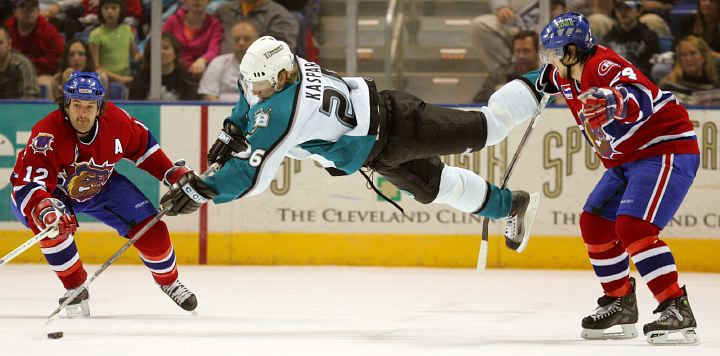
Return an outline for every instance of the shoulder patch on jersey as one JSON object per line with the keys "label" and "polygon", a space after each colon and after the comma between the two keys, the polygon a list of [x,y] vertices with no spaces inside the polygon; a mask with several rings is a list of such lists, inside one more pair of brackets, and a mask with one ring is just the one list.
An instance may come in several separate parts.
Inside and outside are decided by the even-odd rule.
{"label": "shoulder patch on jersey", "polygon": [[616,63],[609,60],[604,60],[599,64],[598,69],[598,75],[603,76],[607,75],[613,67],[620,67],[620,65]]}
{"label": "shoulder patch on jersey", "polygon": [[565,98],[570,99],[572,99],[573,98],[572,91],[570,84],[562,84],[561,86],[561,90]]}
{"label": "shoulder patch on jersey", "polygon": [[31,146],[35,154],[41,153],[45,156],[47,151],[52,150],[51,146],[54,140],[54,135],[47,133],[42,133],[42,132],[32,139]]}

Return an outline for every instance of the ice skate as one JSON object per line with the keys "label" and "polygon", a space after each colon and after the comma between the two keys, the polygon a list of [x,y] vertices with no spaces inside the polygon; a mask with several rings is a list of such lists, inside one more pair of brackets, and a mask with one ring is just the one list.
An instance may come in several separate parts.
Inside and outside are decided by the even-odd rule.
{"label": "ice skate", "polygon": [[[662,314],[657,320],[644,325],[643,330],[650,344],[661,345],[698,344],[700,341],[695,331],[697,324],[690,306],[686,293],[684,296],[667,300],[660,304],[653,312]],[[680,333],[679,338],[675,337],[671,338],[675,333]]]}
{"label": "ice skate", "polygon": [[160,286],[161,290],[166,294],[179,306],[183,309],[187,311],[192,311],[196,309],[197,305],[197,300],[195,295],[178,280],[175,280],[171,285]]}
{"label": "ice skate", "polygon": [[59,304],[61,304],[73,293],[79,288],[83,289],[81,293],[76,296],[74,300],[69,303],[65,308],[66,314],[68,318],[86,317],[90,315],[89,302],[89,294],[88,290],[81,286],[80,287],[72,289],[67,290],[63,297],[59,298]]}
{"label": "ice skate", "polygon": [[[588,340],[605,339],[625,339],[634,338],[638,336],[637,330],[635,324],[638,320],[638,313],[635,292],[635,280],[631,276],[630,281],[631,290],[627,295],[620,297],[612,297],[604,295],[598,299],[598,306],[595,313],[583,318],[582,323],[582,329],[581,337]],[[622,332],[606,332],[606,330],[614,326],[621,326]]]}
{"label": "ice skate", "polygon": [[512,197],[511,214],[506,218],[505,235],[507,247],[519,253],[523,251],[528,243],[533,222],[539,206],[540,194],[536,193],[530,194],[521,190],[516,191],[512,191]]}

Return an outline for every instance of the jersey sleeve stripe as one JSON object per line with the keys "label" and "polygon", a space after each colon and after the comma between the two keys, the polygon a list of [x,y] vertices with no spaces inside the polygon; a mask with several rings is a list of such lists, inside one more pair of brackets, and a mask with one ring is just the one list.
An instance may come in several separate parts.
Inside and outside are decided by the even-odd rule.
{"label": "jersey sleeve stripe", "polygon": [[33,182],[26,185],[15,194],[17,200],[21,201],[20,207],[20,211],[24,214],[26,206],[34,194],[40,191],[44,191],[43,187],[38,184]]}
{"label": "jersey sleeve stripe", "polygon": [[142,155],[135,163],[136,166],[138,166],[144,162],[147,158],[160,149],[160,147],[156,142],[156,144],[148,149],[145,154]]}

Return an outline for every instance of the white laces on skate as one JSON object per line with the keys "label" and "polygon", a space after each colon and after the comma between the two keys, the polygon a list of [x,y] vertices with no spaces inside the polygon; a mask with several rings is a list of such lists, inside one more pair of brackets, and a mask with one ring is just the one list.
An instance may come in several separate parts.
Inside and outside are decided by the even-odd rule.
{"label": "white laces on skate", "polygon": [[506,237],[511,240],[515,241],[517,237],[517,227],[518,223],[517,218],[517,213],[516,215],[506,218],[505,231],[505,237]]}
{"label": "white laces on skate", "polygon": [[607,306],[598,306],[596,309],[596,313],[589,316],[595,321],[600,320],[612,315],[619,311],[623,310],[620,306],[620,298],[619,298]]}
{"label": "white laces on skate", "polygon": [[661,316],[659,317],[657,321],[660,322],[664,321],[673,316],[681,322],[685,319],[684,318],[676,307],[673,302],[673,305],[670,306],[662,312]]}
{"label": "white laces on skate", "polygon": [[183,303],[186,299],[193,294],[181,283],[177,280],[170,285],[162,286],[161,285],[161,289],[169,296],[179,305]]}

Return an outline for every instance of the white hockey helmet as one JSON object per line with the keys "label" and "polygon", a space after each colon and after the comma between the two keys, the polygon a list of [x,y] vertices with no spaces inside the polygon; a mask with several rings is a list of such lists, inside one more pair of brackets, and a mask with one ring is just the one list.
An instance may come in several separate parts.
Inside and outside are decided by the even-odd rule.
{"label": "white hockey helmet", "polygon": [[240,81],[246,91],[251,89],[260,87],[271,86],[275,91],[279,91],[278,84],[278,75],[281,70],[292,71],[295,62],[294,57],[289,47],[285,42],[278,40],[271,36],[264,36],[259,38],[250,45],[245,54],[239,66],[240,76]]}

